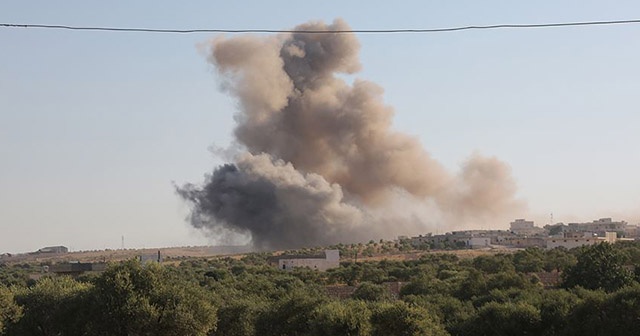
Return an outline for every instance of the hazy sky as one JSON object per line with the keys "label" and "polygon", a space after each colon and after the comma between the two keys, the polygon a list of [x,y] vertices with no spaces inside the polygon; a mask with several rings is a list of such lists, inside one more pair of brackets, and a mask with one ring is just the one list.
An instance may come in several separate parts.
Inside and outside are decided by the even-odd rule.
{"label": "hazy sky", "polygon": [[[210,145],[227,146],[231,140],[235,102],[219,90],[219,81],[197,46],[216,36],[212,34],[177,35],[0,28],[0,253],[30,251],[48,245],[65,245],[74,250],[119,248],[124,234],[126,247],[149,247],[208,244],[207,240],[184,221],[189,209],[175,194],[172,183],[196,182],[221,161],[209,152]],[[395,128],[418,137],[432,155],[453,171],[474,152],[496,156],[510,165],[519,187],[519,196],[528,202],[529,212],[521,214],[544,226],[552,211],[557,222],[612,217],[634,223],[640,222],[640,124],[638,82],[640,75],[640,24],[633,25],[517,30],[491,30],[433,34],[359,35],[363,71],[356,75],[385,87],[385,101],[396,109]],[[168,28],[285,29],[310,20],[343,19],[355,29],[429,28],[506,23],[535,23],[598,20],[640,19],[640,4],[636,1],[466,1],[358,1],[314,1],[227,1],[111,1],[0,1],[0,22],[92,26]],[[506,228],[509,223],[496,223],[496,228]]]}

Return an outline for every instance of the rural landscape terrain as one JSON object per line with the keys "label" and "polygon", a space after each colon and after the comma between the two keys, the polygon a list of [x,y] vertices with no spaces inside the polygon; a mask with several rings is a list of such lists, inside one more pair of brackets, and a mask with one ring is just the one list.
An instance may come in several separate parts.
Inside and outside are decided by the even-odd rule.
{"label": "rural landscape terrain", "polygon": [[[64,253],[45,257],[33,255],[19,261],[5,257],[0,263],[0,335],[392,335],[628,335],[635,330],[640,313],[640,264],[640,243],[634,241],[604,242],[568,250],[562,247],[551,249],[532,248],[490,249],[451,248],[433,251],[424,246],[417,248],[407,241],[381,241],[274,252],[217,254],[212,247],[193,247],[147,250],[100,251]],[[339,262],[324,270],[302,267],[287,268],[288,262],[323,262],[329,251],[338,251]]]}
{"label": "rural landscape terrain", "polygon": [[375,0],[364,3],[330,0],[318,2],[213,1],[59,2],[33,0],[0,2],[0,84],[0,336],[640,336],[640,167],[639,142],[640,19],[625,16],[640,11],[638,2],[570,1],[409,1],[391,4]]}

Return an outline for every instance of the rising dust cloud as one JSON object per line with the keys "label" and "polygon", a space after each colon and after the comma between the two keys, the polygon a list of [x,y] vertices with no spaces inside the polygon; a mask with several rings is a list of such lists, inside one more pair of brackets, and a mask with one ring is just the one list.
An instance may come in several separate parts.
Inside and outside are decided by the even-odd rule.
{"label": "rising dust cloud", "polygon": [[[391,237],[401,234],[424,232],[438,224],[440,232],[452,227],[496,220],[521,210],[523,204],[515,198],[516,187],[508,166],[497,159],[474,154],[463,164],[460,173],[451,173],[429,155],[416,138],[392,129],[393,109],[383,103],[381,86],[364,80],[356,80],[350,85],[336,75],[356,73],[361,67],[358,58],[359,44],[354,34],[314,34],[294,33],[267,37],[246,36],[216,39],[211,43],[208,58],[222,79],[222,89],[237,98],[239,106],[236,116],[235,138],[244,151],[236,155],[232,162],[217,168],[206,177],[202,185],[187,184],[177,188],[177,193],[191,204],[190,223],[196,227],[218,234],[231,233],[248,235],[256,249],[290,248]],[[345,22],[337,20],[330,24],[312,22],[297,26],[295,30],[349,30]]]}

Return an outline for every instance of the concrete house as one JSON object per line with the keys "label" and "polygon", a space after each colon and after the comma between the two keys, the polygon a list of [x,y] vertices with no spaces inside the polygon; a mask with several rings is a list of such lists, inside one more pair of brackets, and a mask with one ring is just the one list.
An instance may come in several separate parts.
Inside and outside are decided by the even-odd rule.
{"label": "concrete house", "polygon": [[45,254],[57,254],[68,253],[68,248],[64,246],[51,246],[49,247],[44,247],[38,250],[37,253]]}
{"label": "concrete house", "polygon": [[339,267],[339,250],[325,250],[323,254],[306,256],[304,255],[283,255],[276,257],[278,264],[278,268],[282,270],[291,270],[297,267],[307,267],[311,269],[322,271],[332,268]]}

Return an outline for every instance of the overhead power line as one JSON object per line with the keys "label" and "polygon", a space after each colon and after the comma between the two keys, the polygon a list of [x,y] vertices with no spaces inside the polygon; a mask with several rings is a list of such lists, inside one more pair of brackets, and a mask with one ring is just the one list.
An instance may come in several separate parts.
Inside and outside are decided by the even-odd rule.
{"label": "overhead power line", "polygon": [[0,27],[7,28],[61,29],[63,30],[96,31],[127,32],[188,34],[195,33],[294,33],[317,34],[383,34],[406,33],[431,33],[450,32],[470,30],[509,29],[540,28],[590,26],[612,25],[635,24],[640,23],[640,19],[635,19],[631,20],[592,21],[576,22],[552,23],[528,24],[511,24],[477,25],[442,28],[410,29],[365,29],[343,30],[306,30],[284,29],[172,29],[138,28],[97,27],[59,25],[0,23]]}

